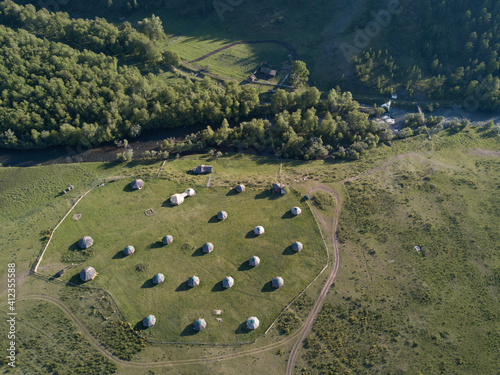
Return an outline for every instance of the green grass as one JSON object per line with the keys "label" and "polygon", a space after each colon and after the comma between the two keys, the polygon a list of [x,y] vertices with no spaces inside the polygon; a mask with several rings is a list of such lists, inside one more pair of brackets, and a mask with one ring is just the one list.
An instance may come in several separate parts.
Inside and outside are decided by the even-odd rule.
{"label": "green grass", "polygon": [[[233,195],[228,188],[209,189],[199,186],[194,186],[198,193],[176,208],[164,202],[174,193],[183,191],[189,186],[158,179],[148,179],[142,191],[128,191],[129,179],[115,181],[93,191],[79,203],[75,211],[83,215],[78,222],[69,217],[56,232],[41,265],[51,267],[47,274],[54,274],[55,267],[63,267],[62,261],[70,254],[69,262],[81,261],[73,255],[81,252],[74,249],[75,242],[84,235],[91,235],[95,241],[89,259],[66,273],[62,279],[73,280],[83,266],[91,265],[97,270],[98,276],[90,285],[100,287],[110,292],[129,321],[134,325],[150,314],[156,315],[158,321],[156,327],[143,332],[146,337],[160,341],[244,342],[255,338],[267,328],[280,312],[315,276],[325,263],[326,253],[311,213],[296,195],[290,194],[280,197],[272,195],[269,189],[248,189],[243,194]],[[236,333],[238,327],[250,316],[258,316],[262,326],[254,332],[242,335]],[[187,328],[197,317],[204,317],[209,325],[207,331],[195,336]],[[279,290],[270,290],[268,283],[277,274],[285,279],[285,287]],[[188,291],[184,282],[192,275],[198,275],[201,280],[200,286]],[[235,278],[234,288],[222,291],[220,282],[227,274]],[[152,287],[150,278],[159,271],[167,277],[163,284]],[[246,263],[252,255],[260,256],[262,263],[256,269],[248,269]],[[305,245],[303,251],[294,255],[289,245],[297,239]],[[166,233],[174,236],[174,243],[164,247],[158,242]],[[121,250],[130,244],[136,247],[136,252],[127,258],[122,257]],[[200,248],[206,242],[212,242],[216,250],[204,256]],[[219,210],[227,210],[229,218],[219,223],[214,217]],[[293,218],[289,211],[295,204],[303,207],[303,214]],[[257,224],[265,227],[267,233],[255,238],[252,231]],[[215,309],[221,309],[223,322],[216,322]],[[156,212],[148,218],[143,212],[152,207]],[[144,265],[145,271],[137,271],[138,265]]]}

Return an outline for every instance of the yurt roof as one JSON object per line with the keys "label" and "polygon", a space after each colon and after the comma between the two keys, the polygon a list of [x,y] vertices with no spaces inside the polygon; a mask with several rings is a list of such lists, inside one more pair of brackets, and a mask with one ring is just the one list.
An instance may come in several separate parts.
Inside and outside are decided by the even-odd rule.
{"label": "yurt roof", "polygon": [[225,211],[220,211],[219,213],[218,211],[217,217],[219,220],[223,220],[227,218],[228,216],[227,212]]}
{"label": "yurt roof", "polygon": [[154,325],[155,325],[156,321],[156,317],[153,315],[148,315],[143,321],[143,325],[146,327],[150,327]]}
{"label": "yurt roof", "polygon": [[88,236],[83,236],[78,242],[78,246],[83,249],[86,249],[93,245],[93,241],[92,237]]}
{"label": "yurt roof", "polygon": [[246,187],[245,189],[245,185],[241,184],[238,184],[236,187],[237,192],[241,192],[245,191]]}
{"label": "yurt roof", "polygon": [[163,237],[162,242],[164,244],[169,244],[173,242],[173,236],[169,235],[167,235]]}
{"label": "yurt roof", "polygon": [[224,288],[229,288],[233,286],[234,284],[234,279],[230,276],[228,276],[224,278],[222,282]]}
{"label": "yurt roof", "polygon": [[188,279],[188,285],[191,286],[195,286],[199,285],[200,280],[199,279],[197,276],[193,276]]}
{"label": "yurt roof", "polygon": [[301,214],[301,209],[298,207],[296,206],[292,208],[291,211],[293,215],[297,215]]}
{"label": "yurt roof", "polygon": [[137,179],[133,181],[130,186],[131,186],[132,189],[142,189],[142,188],[144,185],[144,181],[141,179]]}
{"label": "yurt roof", "polygon": [[247,328],[252,330],[255,329],[259,327],[260,323],[257,317],[249,317],[247,320],[246,324]]}
{"label": "yurt roof", "polygon": [[278,276],[273,278],[272,283],[273,287],[278,288],[283,286],[284,284],[284,279]]}
{"label": "yurt roof", "polygon": [[212,251],[213,251],[214,247],[214,245],[212,243],[208,242],[206,243],[202,246],[203,252],[208,253]]}
{"label": "yurt roof", "polygon": [[80,272],[80,276],[81,280],[86,281],[92,280],[97,274],[95,269],[92,267],[86,267]]}
{"label": "yurt roof", "polygon": [[254,229],[254,233],[257,234],[263,234],[265,230],[264,231],[264,227],[260,226],[256,226]]}
{"label": "yurt roof", "polygon": [[252,256],[249,260],[249,264],[252,266],[256,266],[260,264],[260,258],[256,256]]}
{"label": "yurt roof", "polygon": [[153,276],[152,280],[154,284],[158,284],[162,283],[165,279],[164,275],[161,273],[157,273],[157,274]]}
{"label": "yurt roof", "polygon": [[201,318],[195,320],[193,324],[194,329],[198,331],[204,330],[206,328],[207,324],[205,320]]}
{"label": "yurt roof", "polygon": [[133,254],[135,252],[135,248],[132,246],[126,246],[123,251],[124,254],[127,255]]}
{"label": "yurt roof", "polygon": [[301,242],[297,241],[293,243],[292,244],[292,249],[295,251],[301,251],[303,248],[303,244]]}

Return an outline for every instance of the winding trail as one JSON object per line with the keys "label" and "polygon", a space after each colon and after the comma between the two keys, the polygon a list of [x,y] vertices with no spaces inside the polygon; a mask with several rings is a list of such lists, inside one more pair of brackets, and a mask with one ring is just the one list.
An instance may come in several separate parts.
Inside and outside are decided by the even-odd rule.
{"label": "winding trail", "polygon": [[[333,268],[321,292],[316,301],[310,314],[305,322],[295,343],[291,351],[287,364],[286,375],[293,375],[295,361],[302,343],[308,334],[315,320],[323,305],[325,299],[337,275],[340,265],[340,257],[339,246],[336,235],[341,206],[341,201],[337,192],[332,189],[324,187],[319,187],[309,191],[309,193],[319,190],[325,191],[333,195],[336,203],[334,217],[332,227],[332,233],[331,233],[334,252]],[[323,220],[323,226],[325,224]],[[316,214],[318,216],[317,211]]]}
{"label": "winding trail", "polygon": [[[19,297],[18,300],[41,300],[52,303],[59,307],[63,313],[71,319],[87,338],[94,347],[110,360],[122,366],[141,368],[148,367],[171,367],[181,365],[193,365],[240,358],[278,348],[291,342],[295,342],[290,354],[287,364],[286,375],[293,375],[294,365],[302,343],[311,330],[313,324],[323,305],[325,299],[338,273],[340,266],[340,254],[338,241],[336,235],[341,207],[341,199],[336,191],[329,187],[321,186],[310,190],[309,194],[319,190],[327,192],[333,195],[336,202],[331,232],[334,253],[333,262],[333,268],[324,285],[309,315],[301,328],[286,338],[258,347],[227,354],[208,356],[201,358],[147,362],[123,360],[111,352],[97,340],[79,319],[60,299],[46,295],[36,294]],[[385,162],[378,167],[369,170],[359,175],[345,179],[339,182],[354,181],[383,169],[401,158],[415,153],[409,153],[401,154]],[[321,225],[326,229],[328,224],[315,208],[312,208]],[[75,204],[68,212],[59,224],[63,221],[74,208]],[[87,191],[80,199],[88,193]]]}

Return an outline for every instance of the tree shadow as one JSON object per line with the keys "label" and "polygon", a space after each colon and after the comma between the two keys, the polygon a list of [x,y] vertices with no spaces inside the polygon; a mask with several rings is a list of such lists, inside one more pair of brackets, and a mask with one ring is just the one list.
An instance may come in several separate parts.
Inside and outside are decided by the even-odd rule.
{"label": "tree shadow", "polygon": [[141,287],[141,289],[144,288],[152,288],[158,285],[159,284],[154,284],[152,280],[153,279],[149,279],[145,281]]}
{"label": "tree shadow", "polygon": [[289,247],[286,247],[282,254],[283,255],[293,255],[297,253],[292,249],[292,246],[287,246]]}
{"label": "tree shadow", "polygon": [[69,280],[66,285],[71,286],[80,286],[84,284],[85,282],[81,280],[80,275],[80,273],[76,273],[78,274],[73,275]]}
{"label": "tree shadow", "polygon": [[217,215],[215,215],[211,217],[208,221],[208,223],[215,223],[223,220],[219,220],[217,217]]}
{"label": "tree shadow", "polygon": [[203,252],[203,248],[201,247],[198,248],[193,252],[191,256],[194,257],[203,256],[207,254]]}
{"label": "tree shadow", "polygon": [[163,241],[157,241],[149,245],[149,246],[150,249],[163,248],[161,247],[166,246],[161,242]]}
{"label": "tree shadow", "polygon": [[187,281],[184,281],[177,287],[175,291],[178,292],[186,291],[191,289],[191,287],[189,286]]}
{"label": "tree shadow", "polygon": [[252,230],[248,232],[247,233],[245,236],[245,238],[255,238],[259,236],[253,232],[255,231]]}
{"label": "tree shadow", "polygon": [[145,327],[142,320],[138,322],[134,325],[134,331],[142,331],[146,330],[151,327]]}
{"label": "tree shadow", "polygon": [[223,287],[223,285],[222,281],[220,281],[216,283],[211,290],[213,292],[222,292],[226,290],[227,289]]}
{"label": "tree shadow", "polygon": [[123,189],[123,191],[127,192],[131,192],[135,191],[135,189],[131,189],[133,188],[129,185],[131,184],[129,182]]}
{"label": "tree shadow", "polygon": [[284,219],[290,219],[296,217],[290,212],[292,211],[288,211],[284,213],[281,218]]}
{"label": "tree shadow", "polygon": [[234,188],[230,190],[226,193],[226,196],[232,196],[237,195],[239,194],[236,189],[237,188]]}
{"label": "tree shadow", "polygon": [[273,287],[272,282],[273,281],[270,281],[266,283],[261,290],[261,292],[272,292],[276,290],[277,289]]}
{"label": "tree shadow", "polygon": [[185,329],[181,332],[180,336],[191,336],[195,335],[200,331],[196,331],[193,327],[193,325],[192,323],[190,324],[184,328]]}
{"label": "tree shadow", "polygon": [[244,262],[238,267],[238,271],[247,271],[255,267],[250,266],[249,262],[248,260]]}
{"label": "tree shadow", "polygon": [[252,331],[248,329],[246,325],[246,322],[242,322],[235,331],[236,334],[247,334]]}
{"label": "tree shadow", "polygon": [[112,258],[113,259],[121,259],[126,257],[126,256],[123,252],[123,250],[121,250],[117,252]]}

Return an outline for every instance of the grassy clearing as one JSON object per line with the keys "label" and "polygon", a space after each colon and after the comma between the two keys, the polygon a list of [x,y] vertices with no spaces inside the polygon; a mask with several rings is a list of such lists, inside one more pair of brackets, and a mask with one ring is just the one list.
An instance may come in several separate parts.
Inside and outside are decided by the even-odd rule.
{"label": "grassy clearing", "polygon": [[[322,267],[326,258],[325,250],[310,211],[293,193],[280,197],[271,194],[269,189],[249,189],[243,194],[234,194],[227,188],[204,188],[196,185],[197,196],[186,199],[182,205],[173,208],[166,200],[174,193],[183,191],[189,186],[158,179],[149,179],[142,191],[128,191],[129,180],[118,180],[95,190],[82,200],[75,210],[82,214],[81,220],[67,219],[57,231],[41,265],[53,265],[47,274],[51,275],[55,266],[63,261],[80,262],[81,251],[76,249],[75,242],[84,235],[91,235],[95,242],[87,261],[67,271],[61,279],[78,281],[78,273],[83,266],[94,266],[99,275],[91,284],[105,289],[113,295],[127,319],[135,325],[150,313],[159,319],[155,328],[142,332],[146,337],[160,341],[198,341],[217,342],[248,341],[258,336],[271,324],[283,307],[311,281]],[[248,316],[258,316],[262,324],[257,331],[241,335],[241,326]],[[200,316],[205,318],[209,326],[206,332],[196,335],[189,329],[192,321]],[[269,282],[276,274],[285,278],[285,288],[274,291]],[[189,291],[185,282],[192,274],[201,278],[201,285]],[[246,263],[253,254],[259,256],[262,262],[259,267],[250,270]],[[223,290],[221,280],[228,275],[234,276],[235,286],[228,290]],[[159,271],[167,277],[163,284],[154,287],[150,280]],[[290,246],[295,239],[304,243],[304,250],[294,255]],[[120,251],[130,244],[136,247],[136,253],[124,259]],[[204,255],[200,247],[206,242],[213,242],[215,249],[212,253]],[[295,205],[303,206],[303,214],[293,218],[288,210]],[[159,241],[166,234],[174,235],[174,243],[163,247]],[[267,232],[259,237],[254,236],[252,230],[257,225],[263,225]],[[215,216],[220,209],[228,212],[229,218],[219,223]],[[153,207],[155,214],[149,218],[143,211]],[[224,311],[219,317],[215,315],[214,310]],[[223,322],[217,322],[216,317],[222,318]]]}
{"label": "grassy clearing", "polygon": [[476,131],[451,136],[438,147],[440,151],[401,159],[384,170],[358,181],[346,184],[347,195],[341,214],[339,237],[344,243],[341,249],[342,266],[333,291],[314,326],[313,332],[304,344],[306,349],[299,367],[304,374],[361,372],[440,373],[494,373],[500,364],[496,353],[500,347],[499,334],[498,272],[500,265],[497,248],[500,241],[499,203],[497,195],[500,167],[499,158],[474,156],[465,148],[483,142]]}

